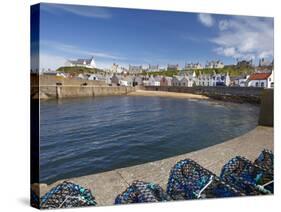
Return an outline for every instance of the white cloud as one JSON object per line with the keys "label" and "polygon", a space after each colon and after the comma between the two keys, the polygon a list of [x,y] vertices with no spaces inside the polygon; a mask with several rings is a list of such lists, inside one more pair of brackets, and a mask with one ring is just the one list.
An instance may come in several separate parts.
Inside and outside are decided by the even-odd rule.
{"label": "white cloud", "polygon": [[[87,50],[79,48],[76,46],[62,43],[58,42],[45,40],[41,40],[40,43],[41,48],[40,49],[40,70],[45,69],[49,69],[55,70],[61,66],[65,65],[66,61],[70,59],[75,59],[80,58],[89,57],[93,56],[95,58],[97,66],[100,68],[107,68],[111,67],[112,63],[116,61],[119,65],[120,63],[119,61],[127,60],[125,59],[127,58],[118,56],[105,52]],[[36,61],[36,58],[34,57],[33,61]],[[37,65],[35,64],[33,68]]]}
{"label": "white cloud", "polygon": [[48,5],[43,4],[42,9],[53,14],[59,15],[61,10],[71,13],[75,15],[92,18],[98,18],[107,19],[112,17],[111,13],[106,9],[101,7],[89,6],[73,5],[53,4],[46,4]]}
{"label": "white cloud", "polygon": [[66,60],[64,57],[53,55],[45,53],[40,53],[39,68],[40,66],[39,70],[45,69],[46,70],[50,68],[51,70],[55,70],[61,66],[63,66],[65,64]]}
{"label": "white cloud", "polygon": [[221,31],[226,30],[230,27],[230,22],[226,20],[223,20],[219,21],[219,28]]}
{"label": "white cloud", "polygon": [[198,18],[201,23],[206,26],[209,27],[213,26],[215,23],[215,19],[214,21],[213,17],[209,14],[202,13],[198,15]]}
{"label": "white cloud", "polygon": [[219,47],[213,50],[218,54],[227,56],[231,57],[235,57],[236,58],[240,56],[240,55],[234,47],[225,48]]}
{"label": "white cloud", "polygon": [[218,36],[210,40],[214,43],[219,46],[215,50],[216,53],[226,56],[230,56],[236,58],[240,57],[241,58],[257,58],[268,57],[273,56],[274,39],[273,18],[243,17],[237,17],[226,20],[221,20],[218,25],[220,30]]}
{"label": "white cloud", "polygon": [[94,51],[82,49],[76,46],[62,43],[53,41],[48,41],[44,40],[40,42],[42,46],[50,48],[54,50],[58,50],[64,52],[68,54],[74,54],[81,57],[82,56],[92,56],[105,59],[119,60],[123,60],[127,58],[115,55],[105,52]]}

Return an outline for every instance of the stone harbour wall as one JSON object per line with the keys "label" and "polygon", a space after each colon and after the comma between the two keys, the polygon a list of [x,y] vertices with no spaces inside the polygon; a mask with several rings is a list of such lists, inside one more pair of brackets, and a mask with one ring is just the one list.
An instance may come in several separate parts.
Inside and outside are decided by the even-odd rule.
{"label": "stone harbour wall", "polygon": [[[39,98],[41,99],[62,98],[85,97],[103,96],[118,95],[125,95],[128,93],[135,91],[135,87],[127,87],[117,86],[119,87],[109,86],[59,86],[61,85],[55,86],[46,86],[40,85],[39,90]],[[36,97],[38,96],[34,95],[36,99]]]}
{"label": "stone harbour wall", "polygon": [[58,83],[62,84],[60,85],[71,86],[79,86],[85,83],[90,86],[106,86],[106,84],[104,81],[96,80],[85,80],[77,78],[66,78],[58,76],[46,75],[40,75],[39,78],[39,82],[40,86],[54,86]]}
{"label": "stone harbour wall", "polygon": [[265,88],[245,87],[226,87],[222,86],[220,87],[218,86],[214,87],[200,86],[192,87],[170,86],[144,86],[143,89],[153,91],[165,91],[169,92],[188,93],[204,95],[214,99],[220,100],[237,102],[242,103],[253,103],[260,104],[261,102],[261,98],[262,92]]}

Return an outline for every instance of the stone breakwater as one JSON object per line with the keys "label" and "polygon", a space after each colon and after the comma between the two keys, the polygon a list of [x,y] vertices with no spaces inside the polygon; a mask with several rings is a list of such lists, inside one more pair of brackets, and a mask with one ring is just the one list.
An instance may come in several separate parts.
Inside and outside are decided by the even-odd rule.
{"label": "stone breakwater", "polygon": [[[153,91],[175,92],[180,93],[187,93],[207,96],[213,99],[241,103],[249,103],[260,104],[261,102],[261,96],[263,92],[265,89],[264,88],[246,87],[231,87],[217,86],[213,87],[209,86],[210,87],[204,86],[189,87],[173,86],[144,86],[143,88],[144,90]],[[272,88],[270,90],[273,92]]]}
{"label": "stone breakwater", "polygon": [[134,87],[109,86],[103,81],[95,80],[87,80],[75,78],[66,78],[54,76],[31,74],[30,82],[31,84],[31,99],[48,99],[61,98],[84,97],[104,96],[117,95],[125,95],[136,90]]}
{"label": "stone breakwater", "polygon": [[157,91],[141,90],[137,90],[134,92],[132,92],[127,95],[132,96],[147,96],[168,97],[173,98],[190,99],[198,99],[209,100],[209,97],[203,95],[187,93],[168,92],[162,91]]}
{"label": "stone breakwater", "polygon": [[40,87],[34,88],[33,89],[31,93],[32,97],[32,98],[47,99],[62,98],[83,97],[105,96],[116,95],[126,95],[131,92],[135,91],[135,87],[122,87],[100,86],[62,86],[58,85],[54,86],[46,85],[47,86],[40,85]]}

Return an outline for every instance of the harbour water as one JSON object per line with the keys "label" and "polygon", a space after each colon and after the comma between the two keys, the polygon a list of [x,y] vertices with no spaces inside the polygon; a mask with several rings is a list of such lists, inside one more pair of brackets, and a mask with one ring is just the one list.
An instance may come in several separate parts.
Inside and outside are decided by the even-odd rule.
{"label": "harbour water", "polygon": [[92,174],[157,160],[197,150],[220,143],[243,134],[249,131],[257,126],[259,111],[259,107],[253,105],[218,102],[203,100],[180,99],[159,97],[125,96],[113,96],[109,97],[83,98],[41,101],[40,106],[40,181],[44,183],[51,183],[57,180]]}

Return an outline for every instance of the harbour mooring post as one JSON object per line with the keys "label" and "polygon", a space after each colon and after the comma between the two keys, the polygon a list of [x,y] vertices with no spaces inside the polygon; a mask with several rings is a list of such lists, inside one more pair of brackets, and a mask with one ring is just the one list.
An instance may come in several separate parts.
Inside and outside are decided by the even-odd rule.
{"label": "harbour mooring post", "polygon": [[63,86],[57,85],[56,86],[56,97],[57,99],[61,98],[61,87]]}
{"label": "harbour mooring post", "polygon": [[259,119],[259,125],[273,127],[274,121],[274,93],[273,89],[265,89],[262,91],[261,98],[260,114]]}

